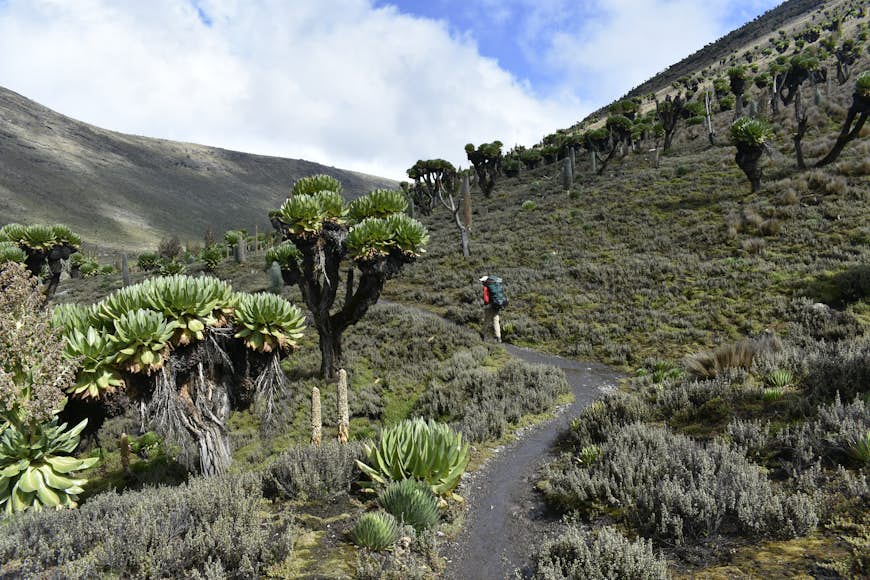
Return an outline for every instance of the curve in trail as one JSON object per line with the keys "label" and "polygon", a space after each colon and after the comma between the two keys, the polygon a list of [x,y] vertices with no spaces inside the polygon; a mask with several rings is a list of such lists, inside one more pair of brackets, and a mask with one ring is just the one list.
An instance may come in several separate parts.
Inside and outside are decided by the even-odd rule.
{"label": "curve in trail", "polygon": [[514,570],[526,568],[533,544],[539,544],[548,522],[543,501],[534,489],[536,472],[550,455],[557,437],[567,428],[571,419],[608,389],[614,388],[621,375],[611,368],[601,364],[575,361],[505,344],[505,348],[512,355],[529,363],[551,365],[562,369],[576,399],[568,408],[549,421],[535,427],[527,434],[502,450],[464,483],[461,492],[469,503],[464,527],[458,538],[447,546],[445,552],[448,562],[445,577],[458,580],[481,580],[514,578]]}

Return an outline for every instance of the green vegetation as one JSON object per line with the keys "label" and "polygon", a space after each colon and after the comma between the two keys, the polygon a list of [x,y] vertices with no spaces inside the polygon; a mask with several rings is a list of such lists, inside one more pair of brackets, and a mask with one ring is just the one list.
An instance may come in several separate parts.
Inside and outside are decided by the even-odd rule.
{"label": "green vegetation", "polygon": [[469,444],[462,441],[462,434],[454,432],[448,425],[434,421],[417,418],[403,421],[383,431],[377,444],[366,447],[367,460],[357,462],[362,471],[374,481],[381,484],[409,479],[416,479],[430,487],[433,493],[440,495],[448,495],[455,489],[469,462]]}
{"label": "green vegetation", "polygon": [[362,514],[351,532],[351,538],[356,545],[376,551],[381,551],[393,546],[398,536],[398,528],[395,518],[391,514],[382,512]]}
{"label": "green vegetation", "polygon": [[[321,356],[321,376],[333,380],[342,360],[342,335],[348,327],[359,322],[379,297],[387,280],[396,277],[405,265],[414,261],[424,252],[428,239],[426,227],[403,213],[408,204],[401,191],[376,190],[347,204],[340,197],[341,185],[335,179],[321,175],[302,179],[296,182],[291,195],[278,210],[271,212],[273,225],[284,240],[292,243],[299,252],[282,251],[279,262],[284,279],[297,284],[313,318],[314,326],[318,333]],[[348,294],[338,310],[331,312],[341,284],[340,269],[345,258],[350,261],[347,277]],[[359,281],[354,290],[353,279],[356,269],[361,273]]]}
{"label": "green vegetation", "polygon": [[378,497],[378,503],[401,524],[411,525],[416,531],[423,531],[436,525],[439,519],[438,507],[436,499],[430,488],[426,485],[412,479],[403,479],[398,481],[391,482]]}

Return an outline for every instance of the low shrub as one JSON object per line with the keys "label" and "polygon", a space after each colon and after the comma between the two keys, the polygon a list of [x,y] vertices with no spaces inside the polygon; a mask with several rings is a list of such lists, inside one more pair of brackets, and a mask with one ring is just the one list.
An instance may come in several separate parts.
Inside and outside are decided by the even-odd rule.
{"label": "low shrub", "polygon": [[577,450],[588,446],[601,444],[613,433],[630,424],[652,418],[653,409],[636,395],[619,392],[615,392],[586,407],[578,418],[572,421],[571,427],[567,439]]}
{"label": "low shrub", "polygon": [[306,499],[325,500],[350,491],[352,483],[358,479],[361,472],[355,462],[365,456],[365,451],[362,443],[354,441],[344,444],[334,441],[328,441],[319,446],[311,445],[294,447],[278,456],[270,466],[264,478],[264,489],[267,497],[283,496],[290,499]]}
{"label": "low shrub", "polygon": [[615,578],[629,578],[641,580],[669,579],[666,560],[654,553],[652,543],[641,538],[633,542],[611,527],[604,527],[592,533],[573,526],[567,529],[556,539],[544,544],[533,557],[533,578],[540,580],[582,579],[593,580],[605,580]]}
{"label": "low shrub", "polygon": [[666,429],[637,423],[618,430],[602,445],[600,458],[586,467],[572,457],[547,466],[548,480],[545,493],[549,502],[561,510],[595,511],[597,506],[618,512],[620,518],[655,536],[680,544],[727,530],[735,530],[744,535],[753,536],[792,537],[806,532],[819,522],[814,503],[804,494],[786,495],[775,492],[761,469],[738,451],[714,440],[705,447],[689,438]]}
{"label": "low shrub", "polygon": [[439,377],[421,397],[416,408],[421,415],[449,422],[459,430],[471,441],[476,442],[500,438],[511,424],[516,424],[523,415],[543,412],[552,408],[557,398],[569,390],[563,371],[544,365],[533,365],[517,360],[511,360],[495,373],[479,367],[480,361],[468,353],[461,353],[454,356]]}
{"label": "low shrub", "polygon": [[177,488],[163,487],[122,494],[107,493],[94,497],[79,509],[59,512],[26,513],[8,523],[0,536],[0,561],[5,562],[2,574],[17,577],[112,577],[149,578],[206,576],[211,577],[246,578],[261,576],[269,564],[283,559],[291,549],[293,529],[287,522],[268,523],[260,517],[261,479],[253,474],[234,475],[206,479],[196,478]]}

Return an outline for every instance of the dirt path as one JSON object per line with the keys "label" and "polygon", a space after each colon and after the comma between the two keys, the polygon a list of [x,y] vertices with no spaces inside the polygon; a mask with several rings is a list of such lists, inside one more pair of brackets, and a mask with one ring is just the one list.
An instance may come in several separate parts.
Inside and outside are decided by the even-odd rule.
{"label": "dirt path", "polygon": [[469,503],[465,525],[459,537],[444,547],[443,552],[448,561],[445,577],[458,580],[480,580],[513,578],[515,569],[526,567],[533,544],[537,544],[551,523],[540,497],[534,489],[536,471],[550,456],[554,442],[581,410],[608,389],[614,387],[620,375],[612,369],[601,364],[581,362],[543,354],[527,349],[505,345],[509,353],[529,363],[551,365],[563,369],[576,400],[553,419],[534,428],[517,441],[500,450],[482,469],[466,478],[459,491]]}

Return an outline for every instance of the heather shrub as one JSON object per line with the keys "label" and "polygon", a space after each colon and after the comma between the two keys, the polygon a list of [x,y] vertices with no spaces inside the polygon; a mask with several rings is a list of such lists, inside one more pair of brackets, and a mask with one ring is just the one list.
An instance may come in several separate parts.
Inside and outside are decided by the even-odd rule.
{"label": "heather shrub", "polygon": [[833,400],[837,394],[845,400],[851,400],[857,396],[864,396],[870,389],[870,340],[863,338],[852,341],[843,341],[831,344],[820,344],[815,352],[810,352],[804,360],[801,374],[805,377],[802,383],[803,388],[810,400],[820,402]]}
{"label": "heather shrub", "polygon": [[352,483],[359,478],[360,471],[355,462],[365,456],[365,451],[362,443],[354,441],[344,444],[334,441],[328,441],[319,446],[305,445],[294,447],[278,456],[270,466],[264,477],[264,489],[267,497],[282,496],[291,499],[325,500],[350,491]]}
{"label": "heather shrub", "polygon": [[471,441],[482,441],[502,437],[510,424],[516,424],[523,415],[543,412],[552,408],[557,398],[568,391],[568,386],[562,371],[553,367],[533,365],[517,360],[512,360],[495,372],[478,367],[485,352],[459,353],[443,368],[438,380],[434,381],[417,402],[417,411],[423,416],[436,418],[452,423]]}
{"label": "heather shrub", "polygon": [[617,391],[604,397],[583,409],[581,415],[572,421],[570,430],[567,437],[570,444],[576,449],[581,449],[588,446],[603,443],[611,434],[628,425],[640,421],[651,419],[653,415],[653,409],[637,396]]}
{"label": "heather shrub", "polygon": [[800,473],[822,459],[848,465],[854,459],[853,451],[860,443],[870,426],[870,414],[864,401],[857,397],[850,404],[844,405],[837,395],[831,404],[818,406],[817,418],[800,423],[786,426],[775,435],[770,443],[774,448],[778,458],[789,471]]}
{"label": "heather shrub", "polygon": [[640,580],[668,579],[667,561],[654,553],[652,543],[642,538],[632,541],[611,527],[603,527],[593,533],[571,525],[557,539],[547,542],[533,556],[533,578],[540,580],[584,579],[591,580],[604,580],[616,578],[630,578]]}
{"label": "heather shrub", "polygon": [[260,478],[252,474],[236,474],[205,479],[196,478],[177,488],[163,487],[118,495],[111,492],[96,496],[77,511],[27,513],[11,521],[0,535],[0,561],[6,562],[3,572],[10,575],[72,578],[101,577],[149,578],[186,577],[202,574],[213,577],[244,578],[263,576],[266,566],[285,557],[292,545],[292,528],[286,523],[268,523],[260,517],[262,495]]}
{"label": "heather shrub", "polygon": [[621,429],[600,445],[601,457],[586,467],[571,458],[548,466],[546,497],[551,504],[564,510],[617,510],[619,517],[656,536],[680,544],[721,532],[736,532],[751,536],[792,537],[806,532],[817,524],[818,518],[812,501],[802,493],[789,496],[776,492],[760,468],[735,449],[714,441],[705,446],[667,429],[637,423]]}

